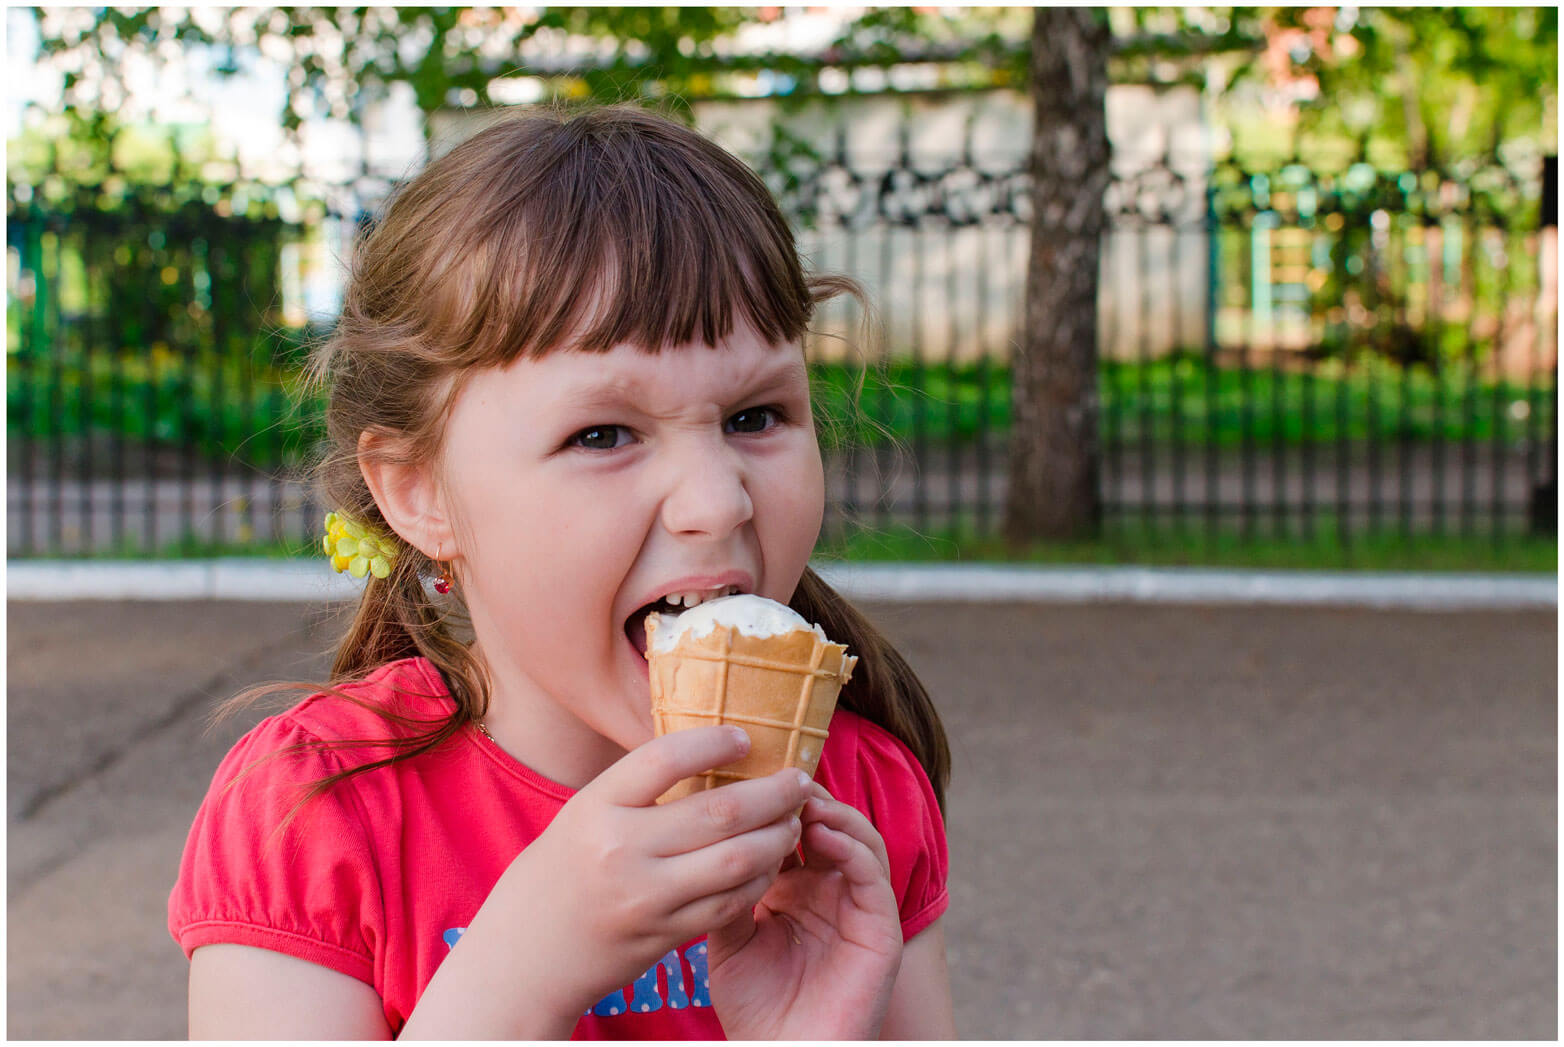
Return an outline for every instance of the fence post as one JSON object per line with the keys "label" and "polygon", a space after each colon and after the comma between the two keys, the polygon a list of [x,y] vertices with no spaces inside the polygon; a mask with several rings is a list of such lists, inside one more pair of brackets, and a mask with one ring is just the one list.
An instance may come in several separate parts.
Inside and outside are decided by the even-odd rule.
{"label": "fence post", "polygon": [[[1557,322],[1555,318],[1554,360],[1552,367],[1552,400],[1550,445],[1551,451],[1551,464],[1546,481],[1534,483],[1531,494],[1529,520],[1531,533],[1538,538],[1557,534],[1558,425],[1558,386],[1559,380],[1558,349],[1556,336]],[[1557,251],[1558,206],[1557,155],[1544,156],[1539,237],[1539,250],[1543,256],[1547,255],[1546,230],[1554,229],[1554,250]],[[1547,258],[1539,257],[1539,268],[1548,266]],[[1558,279],[1556,261],[1553,266],[1554,278]]]}

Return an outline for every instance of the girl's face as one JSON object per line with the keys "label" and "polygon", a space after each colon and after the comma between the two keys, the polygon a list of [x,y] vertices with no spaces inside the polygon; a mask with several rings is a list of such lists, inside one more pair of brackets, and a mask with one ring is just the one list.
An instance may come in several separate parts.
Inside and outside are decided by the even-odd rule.
{"label": "girl's face", "polygon": [[800,580],[821,528],[824,500],[823,468],[813,426],[804,357],[798,345],[771,346],[742,326],[715,348],[695,344],[652,354],[625,345],[603,354],[560,352],[472,375],[453,405],[441,452],[441,489],[457,546],[454,564],[493,687],[492,724],[503,718],[541,736],[626,751],[652,737],[647,664],[626,626],[641,634],[638,610],[668,594],[732,586],[786,603]]}

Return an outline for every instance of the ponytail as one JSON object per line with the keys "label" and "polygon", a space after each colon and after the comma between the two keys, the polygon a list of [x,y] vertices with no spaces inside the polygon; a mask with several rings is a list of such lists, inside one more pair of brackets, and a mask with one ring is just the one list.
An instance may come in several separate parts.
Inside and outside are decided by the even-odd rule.
{"label": "ponytail", "polygon": [[833,642],[842,643],[859,659],[856,669],[838,697],[838,704],[882,727],[906,745],[926,772],[942,813],[945,807],[944,791],[950,776],[950,754],[947,739],[934,704],[914,671],[886,637],[868,619],[813,571],[807,567],[789,605],[809,622],[818,623]]}
{"label": "ponytail", "polygon": [[[217,722],[268,696],[303,693],[326,694],[366,709],[399,729],[386,737],[301,743],[268,755],[263,760],[301,751],[372,748],[387,754],[311,782],[283,824],[305,803],[348,778],[434,751],[466,726],[481,721],[487,713],[489,686],[486,671],[451,627],[463,621],[460,612],[445,613],[425,591],[421,568],[431,563],[415,550],[403,545],[386,579],[370,577],[345,635],[341,638],[327,685],[298,682],[268,683],[248,689],[223,703],[212,718]],[[391,662],[412,657],[425,657],[438,672],[455,704],[450,714],[435,721],[411,717],[351,693],[345,687]]]}
{"label": "ponytail", "polygon": [[[437,607],[425,589],[424,573],[433,564],[416,550],[403,544],[387,579],[370,578],[346,633],[340,640],[331,672],[332,683],[359,679],[390,662],[413,656],[425,656],[448,678],[476,683],[477,664],[467,647],[454,636],[450,624],[451,615]],[[467,705],[475,720],[485,713],[486,699],[466,704],[458,694],[458,707]],[[453,695],[459,688],[477,697],[483,688],[462,688],[453,685]]]}

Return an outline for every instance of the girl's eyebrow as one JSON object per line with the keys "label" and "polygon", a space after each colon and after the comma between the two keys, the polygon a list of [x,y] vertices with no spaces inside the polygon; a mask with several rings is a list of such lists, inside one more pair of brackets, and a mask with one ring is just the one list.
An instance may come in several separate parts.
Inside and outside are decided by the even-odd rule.
{"label": "girl's eyebrow", "polygon": [[[644,402],[638,383],[615,378],[600,384],[579,386],[566,392],[560,399],[561,405],[567,409],[598,409],[620,407],[640,407]],[[802,359],[790,359],[783,364],[759,370],[742,386],[740,399],[762,392],[782,389],[807,381],[807,369]]]}

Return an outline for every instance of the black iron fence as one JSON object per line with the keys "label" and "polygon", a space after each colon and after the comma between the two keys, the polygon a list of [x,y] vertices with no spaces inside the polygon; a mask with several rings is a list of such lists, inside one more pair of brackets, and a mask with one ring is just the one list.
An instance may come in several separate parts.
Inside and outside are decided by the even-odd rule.
{"label": "black iron fence", "polygon": [[[1393,172],[1360,161],[1324,171],[1293,162],[1263,172],[1166,156],[1117,158],[1102,259],[1100,409],[1105,510],[1110,520],[1277,536],[1443,533],[1480,537],[1552,532],[1557,438],[1557,217],[1542,210],[1555,162],[1502,164],[1493,158],[1450,172]],[[360,217],[356,205],[310,206],[281,193],[230,186],[100,200],[80,192],[63,202],[40,187],[14,186],[8,213],[8,555],[166,555],[309,543],[321,514],[299,477],[319,424],[293,388],[311,316],[329,322],[335,266]],[[1010,410],[1009,359],[1019,339],[1029,220],[1028,176],[1012,162],[989,167],[966,146],[934,164],[901,151],[850,161],[845,140],[769,173],[814,267],[852,273],[868,285],[885,337],[869,347],[853,341],[860,320],[850,300],[827,304],[808,347],[822,415],[838,423],[827,438],[830,537],[906,525],[926,533],[993,534],[1002,515]],[[858,416],[848,395],[864,362],[872,366]]]}

